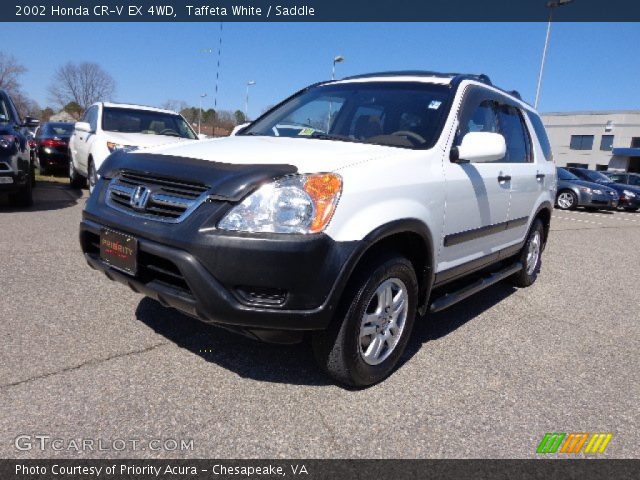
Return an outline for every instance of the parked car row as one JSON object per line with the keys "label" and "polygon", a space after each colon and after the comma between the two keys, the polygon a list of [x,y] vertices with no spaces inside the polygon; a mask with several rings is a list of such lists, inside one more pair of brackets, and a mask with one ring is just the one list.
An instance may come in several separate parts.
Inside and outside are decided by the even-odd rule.
{"label": "parked car row", "polygon": [[33,203],[32,191],[35,181],[35,166],[32,155],[32,150],[29,142],[30,136],[29,129],[35,128],[38,124],[37,120],[27,117],[23,120],[20,116],[10,96],[4,91],[0,89],[0,193],[8,193],[11,205],[28,206]]}
{"label": "parked car row", "polygon": [[558,184],[556,198],[556,207],[563,210],[572,210],[578,207],[584,207],[591,210],[602,209],[621,209],[629,211],[637,211],[640,207],[640,175],[626,173],[610,172],[605,173],[582,168],[568,167],[557,168]]}

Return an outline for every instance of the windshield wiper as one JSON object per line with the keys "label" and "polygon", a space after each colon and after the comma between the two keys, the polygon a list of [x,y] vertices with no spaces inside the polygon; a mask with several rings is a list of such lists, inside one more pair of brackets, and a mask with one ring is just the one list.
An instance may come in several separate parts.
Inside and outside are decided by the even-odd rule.
{"label": "windshield wiper", "polygon": [[310,138],[326,140],[335,140],[349,142],[355,142],[356,140],[350,138],[345,136],[332,134],[321,132],[313,132],[311,135],[302,137],[303,138]]}

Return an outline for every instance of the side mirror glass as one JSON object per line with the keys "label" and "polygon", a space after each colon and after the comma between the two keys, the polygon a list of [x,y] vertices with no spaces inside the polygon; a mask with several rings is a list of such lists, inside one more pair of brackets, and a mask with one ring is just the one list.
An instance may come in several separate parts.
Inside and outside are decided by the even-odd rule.
{"label": "side mirror glass", "polygon": [[91,127],[89,123],[87,122],[76,122],[74,126],[75,130],[83,132],[91,132]]}
{"label": "side mirror glass", "polygon": [[497,161],[505,157],[506,153],[506,144],[505,139],[501,134],[488,132],[469,132],[463,138],[460,146],[454,147],[451,151],[451,162],[473,162],[477,163]]}

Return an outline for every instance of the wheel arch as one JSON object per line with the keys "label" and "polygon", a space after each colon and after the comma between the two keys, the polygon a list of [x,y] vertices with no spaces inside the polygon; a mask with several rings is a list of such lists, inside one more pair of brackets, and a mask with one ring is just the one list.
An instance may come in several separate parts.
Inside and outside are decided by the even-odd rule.
{"label": "wheel arch", "polygon": [[385,255],[393,253],[399,254],[407,258],[413,265],[418,281],[419,289],[418,310],[421,315],[425,312],[430,292],[434,282],[435,260],[433,237],[430,230],[426,224],[420,220],[407,218],[393,221],[378,227],[367,235],[363,240],[361,246],[353,257],[350,270],[341,293],[346,292],[354,281],[358,279],[359,274],[369,266],[371,261]]}
{"label": "wheel arch", "polygon": [[534,216],[533,215],[532,225],[536,219],[540,219],[542,223],[544,228],[544,232],[543,245],[546,246],[547,241],[550,229],[551,220],[553,208],[552,203],[545,201],[538,207]]}

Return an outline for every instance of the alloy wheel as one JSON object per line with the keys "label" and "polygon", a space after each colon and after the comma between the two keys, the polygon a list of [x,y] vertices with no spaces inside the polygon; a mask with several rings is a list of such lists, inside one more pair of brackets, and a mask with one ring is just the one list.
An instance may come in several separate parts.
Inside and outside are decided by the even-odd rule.
{"label": "alloy wheel", "polygon": [[378,365],[388,358],[397,346],[405,327],[409,303],[407,287],[399,278],[390,278],[381,283],[372,296],[362,318],[358,341],[360,354],[365,363],[372,365]]}

